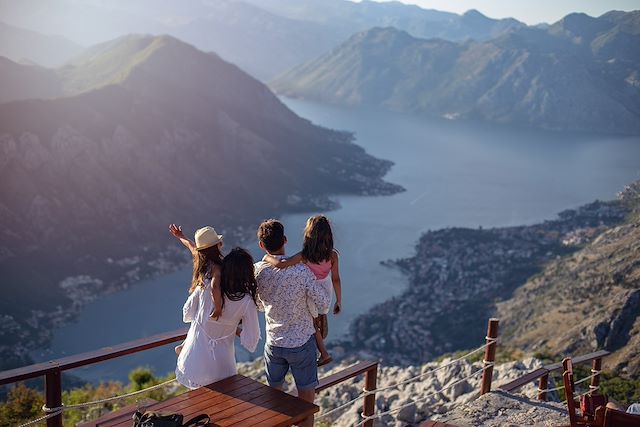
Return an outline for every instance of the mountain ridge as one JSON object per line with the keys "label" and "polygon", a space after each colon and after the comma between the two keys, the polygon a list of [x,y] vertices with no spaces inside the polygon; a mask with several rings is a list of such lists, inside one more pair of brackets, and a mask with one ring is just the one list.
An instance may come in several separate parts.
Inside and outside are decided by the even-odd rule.
{"label": "mountain ridge", "polygon": [[82,50],[82,46],[71,41],[61,36],[49,36],[33,31],[13,26],[0,21],[0,56],[5,56],[17,62],[27,59],[45,67],[53,67],[61,65],[67,60]]}
{"label": "mountain ridge", "polygon": [[[338,45],[355,32],[381,25],[393,25],[406,30],[419,37],[435,36],[457,40],[472,38],[485,39],[525,25],[513,19],[492,19],[483,15],[479,18],[425,9],[396,2],[389,3],[367,2],[300,0],[294,2],[287,0],[254,1],[244,0],[218,0],[214,2],[199,1],[187,2],[116,1],[79,5],[68,0],[30,1],[17,4],[4,0],[0,4],[7,11],[5,19],[17,25],[61,33],[72,39],[84,36],[83,43],[96,43],[130,33],[171,34],[205,51],[213,51],[253,75],[265,81]],[[87,34],[93,35],[90,40],[86,40]],[[67,25],[55,26],[59,22]]]}
{"label": "mountain ridge", "polygon": [[[606,33],[585,29],[578,38],[572,22],[582,20],[581,15],[569,16],[546,29],[524,28],[509,32],[489,41],[446,42],[438,39],[419,39],[394,28],[376,28],[357,34],[330,52],[280,75],[269,84],[280,95],[342,105],[373,107],[411,113],[421,113],[452,119],[464,119],[557,130],[634,134],[640,133],[640,85],[638,77],[640,37],[629,32],[623,33],[620,25],[608,18],[586,18],[607,29]],[[617,21],[631,20],[637,13],[633,13],[617,17]],[[563,32],[566,26],[573,28],[570,34]]]}
{"label": "mountain ridge", "polygon": [[[41,326],[67,322],[86,303],[107,292],[114,292],[155,274],[166,274],[185,262],[166,232],[167,224],[174,222],[190,225],[213,224],[227,235],[227,244],[238,243],[260,219],[287,212],[331,209],[337,205],[328,197],[333,194],[391,194],[402,189],[382,179],[393,163],[372,157],[353,142],[353,134],[319,127],[297,116],[260,82],[215,55],[200,51],[172,37],[137,36],[120,40],[99,55],[121,58],[117,65],[95,75],[94,70],[101,59],[92,54],[90,62],[80,60],[59,74],[68,94],[54,99],[25,99],[0,104],[0,237],[0,270],[8,287],[0,288],[0,309],[7,321],[0,328],[2,362],[15,366],[26,363],[30,349],[46,346],[54,330]],[[39,268],[29,267],[35,258]]]}

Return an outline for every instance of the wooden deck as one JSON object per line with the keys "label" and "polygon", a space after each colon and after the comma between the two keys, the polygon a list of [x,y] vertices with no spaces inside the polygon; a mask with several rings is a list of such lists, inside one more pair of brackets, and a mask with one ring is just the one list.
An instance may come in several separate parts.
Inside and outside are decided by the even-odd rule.
{"label": "wooden deck", "polygon": [[[167,400],[147,406],[144,410],[165,413],[179,413],[183,414],[185,422],[195,416],[205,413],[210,416],[210,426],[290,426],[319,411],[319,407],[283,392],[274,389],[252,379],[239,375],[235,375],[205,387],[187,392],[183,394]],[[124,413],[105,417],[90,425],[98,427],[131,427],[133,410],[129,410]]]}

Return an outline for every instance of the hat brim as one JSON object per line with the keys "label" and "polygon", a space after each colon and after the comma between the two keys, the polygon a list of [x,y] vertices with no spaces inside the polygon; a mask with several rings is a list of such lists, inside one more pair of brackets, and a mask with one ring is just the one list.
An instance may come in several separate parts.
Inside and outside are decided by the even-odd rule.
{"label": "hat brim", "polygon": [[205,246],[197,247],[196,248],[197,251],[207,249],[216,245],[222,242],[223,240],[223,235],[218,235],[218,241]]}

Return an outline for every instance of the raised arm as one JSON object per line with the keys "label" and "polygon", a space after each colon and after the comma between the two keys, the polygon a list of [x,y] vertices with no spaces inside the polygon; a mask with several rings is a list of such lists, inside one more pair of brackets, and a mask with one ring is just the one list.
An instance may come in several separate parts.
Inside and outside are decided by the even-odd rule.
{"label": "raised arm", "polygon": [[175,237],[180,240],[180,242],[188,248],[192,255],[196,253],[196,247],[195,243],[187,238],[182,231],[182,227],[175,224],[169,224],[169,232]]}
{"label": "raised arm", "polygon": [[283,269],[297,264],[303,261],[301,253],[297,253],[291,257],[281,260],[273,255],[266,254],[263,258],[263,262],[264,261],[268,263],[277,268]]}
{"label": "raised arm", "polygon": [[339,258],[338,253],[334,250],[332,253],[331,261],[332,265],[331,272],[331,278],[333,286],[334,291],[336,296],[336,301],[334,307],[333,314],[339,314],[341,310],[341,280],[339,270]]}

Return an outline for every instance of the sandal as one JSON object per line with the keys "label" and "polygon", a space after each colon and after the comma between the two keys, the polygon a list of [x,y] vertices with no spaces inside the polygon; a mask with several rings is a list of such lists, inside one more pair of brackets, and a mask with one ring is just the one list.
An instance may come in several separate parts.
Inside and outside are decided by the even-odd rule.
{"label": "sandal", "polygon": [[317,366],[319,367],[325,365],[329,363],[333,360],[331,356],[327,356],[326,358],[321,358],[317,360]]}

